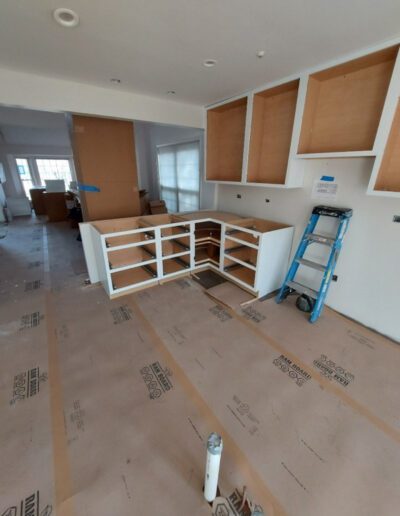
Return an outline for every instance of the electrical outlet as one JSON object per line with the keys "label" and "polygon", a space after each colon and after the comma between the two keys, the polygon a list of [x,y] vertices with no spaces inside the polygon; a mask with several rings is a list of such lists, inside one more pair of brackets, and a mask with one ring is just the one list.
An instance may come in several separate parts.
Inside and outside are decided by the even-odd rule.
{"label": "electrical outlet", "polygon": [[394,215],[393,218],[393,222],[395,222],[400,223],[400,215]]}
{"label": "electrical outlet", "polygon": [[242,195],[241,197],[241,194],[237,194],[236,197],[239,199],[241,199]]}
{"label": "electrical outlet", "polygon": [[337,275],[333,275],[332,277],[332,281],[337,282],[338,280],[338,276]]}

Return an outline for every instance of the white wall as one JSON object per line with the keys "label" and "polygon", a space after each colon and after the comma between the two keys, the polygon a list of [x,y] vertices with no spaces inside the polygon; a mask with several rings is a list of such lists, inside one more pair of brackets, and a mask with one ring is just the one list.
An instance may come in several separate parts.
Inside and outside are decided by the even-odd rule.
{"label": "white wall", "polygon": [[29,73],[12,71],[4,68],[0,68],[0,104],[49,111],[60,111],[113,117],[134,120],[140,120],[194,127],[203,127],[203,109],[199,106],[122,91],[120,87],[110,88],[104,88],[92,85]]}
{"label": "white wall", "polygon": [[135,121],[135,133],[139,187],[146,189],[149,193],[149,199],[159,199],[158,169],[157,162],[157,146],[161,145],[178,143],[183,141],[200,140],[200,154],[201,158],[200,167],[201,180],[200,189],[200,209],[214,208],[215,198],[215,188],[213,184],[204,182],[204,165],[203,161],[204,149],[204,130],[202,129],[138,122]]}
{"label": "white wall", "polygon": [[[287,190],[245,186],[220,185],[218,189],[218,209],[275,220],[294,225],[296,229],[293,254],[314,206],[325,202],[311,199],[311,191],[314,180],[326,175],[334,176],[339,184],[339,190],[336,202],[331,204],[353,208],[354,213],[336,269],[338,283],[332,282],[327,299],[327,305],[340,312],[400,342],[399,298],[400,292],[400,224],[392,221],[394,214],[400,214],[400,199],[365,196],[373,161],[369,158],[355,158],[351,159],[309,160],[306,165],[304,189]],[[310,248],[310,256],[322,259],[321,246]],[[307,279],[315,283],[319,277],[318,273],[313,271],[313,276]],[[238,193],[242,195],[241,199],[235,198]],[[325,225],[324,230],[330,229]]]}

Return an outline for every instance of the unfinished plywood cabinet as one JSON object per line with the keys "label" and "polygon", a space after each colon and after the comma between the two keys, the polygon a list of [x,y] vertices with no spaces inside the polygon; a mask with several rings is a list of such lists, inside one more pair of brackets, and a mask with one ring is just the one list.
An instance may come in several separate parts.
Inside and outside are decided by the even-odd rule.
{"label": "unfinished plywood cabinet", "polygon": [[241,286],[256,296],[266,295],[279,287],[287,268],[293,235],[293,227],[270,221],[252,218],[246,219],[237,215],[218,212],[195,212],[181,215],[159,215],[102,221],[81,224],[81,232],[86,261],[91,281],[96,282],[101,281],[110,297],[115,297],[199,270],[210,268]]}
{"label": "unfinished plywood cabinet", "polygon": [[243,155],[248,97],[244,97],[212,108],[207,111],[207,129],[206,158],[207,180],[226,182],[242,182]]}
{"label": "unfinished plywood cabinet", "polygon": [[[397,196],[396,175],[393,169],[396,162],[395,127],[389,139],[388,129],[392,124],[397,100],[400,95],[400,69],[399,42],[386,48],[378,48],[366,55],[359,55],[344,62],[340,61],[324,69],[320,68],[253,90],[245,97],[207,108],[207,180],[228,183],[277,188],[300,188],[303,184],[306,159],[316,158],[370,157],[376,159],[367,194]],[[384,151],[385,159],[381,167]]]}
{"label": "unfinished plywood cabinet", "polygon": [[374,194],[390,194],[400,196],[400,100],[399,98],[388,139],[384,150],[381,156],[377,158],[371,178],[370,189]]}
{"label": "unfinished plywood cabinet", "polygon": [[398,46],[394,46],[309,75],[298,151],[299,155],[318,155],[328,153],[360,153],[360,155],[373,155],[374,145],[376,136],[398,52]]}
{"label": "unfinished plywood cabinet", "polygon": [[278,86],[255,93],[253,97],[252,117],[246,183],[280,185],[289,185],[287,172],[297,101],[299,85],[299,79]]}
{"label": "unfinished plywood cabinet", "polygon": [[80,192],[84,220],[95,220],[140,215],[140,205],[138,187],[133,122],[106,118],[72,115],[70,123],[74,157],[78,181],[81,185]]}

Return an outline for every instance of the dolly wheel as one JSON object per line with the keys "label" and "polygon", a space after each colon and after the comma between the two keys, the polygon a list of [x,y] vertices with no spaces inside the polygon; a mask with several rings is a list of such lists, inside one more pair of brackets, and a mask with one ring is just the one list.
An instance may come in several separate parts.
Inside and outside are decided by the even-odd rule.
{"label": "dolly wheel", "polygon": [[301,311],[306,312],[308,313],[312,311],[315,301],[310,297],[304,294],[302,294],[297,298],[296,303],[296,307]]}

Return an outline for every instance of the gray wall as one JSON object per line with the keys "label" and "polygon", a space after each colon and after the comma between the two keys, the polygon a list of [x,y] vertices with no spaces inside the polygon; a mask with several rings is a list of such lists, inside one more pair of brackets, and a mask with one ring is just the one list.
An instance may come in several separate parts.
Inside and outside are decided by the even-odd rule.
{"label": "gray wall", "polygon": [[63,157],[72,158],[72,152],[66,120],[63,113],[53,113],[0,106],[0,161],[3,165],[6,177],[6,181],[3,186],[6,197],[20,197],[25,196],[15,162],[15,157],[33,157],[37,156],[52,157]]}

